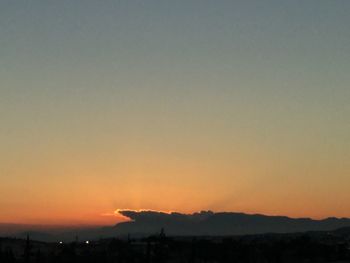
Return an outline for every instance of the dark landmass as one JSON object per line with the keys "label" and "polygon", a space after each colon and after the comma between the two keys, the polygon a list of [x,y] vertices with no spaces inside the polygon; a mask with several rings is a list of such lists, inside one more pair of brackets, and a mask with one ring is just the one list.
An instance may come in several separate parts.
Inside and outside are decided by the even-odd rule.
{"label": "dark landmass", "polygon": [[169,262],[176,263],[209,263],[240,262],[244,263],[265,262],[313,262],[317,263],[328,262],[340,263],[345,262],[350,262],[350,227],[333,231],[280,234],[270,234],[235,236],[212,236],[192,237],[188,236],[176,237],[169,237],[162,229],[157,234],[141,238],[111,238],[92,241],[61,242],[49,243],[34,241],[27,237],[27,239],[0,238],[0,262],[4,263],[29,262],[65,263],[74,262],[128,263],[132,262],[163,263]]}
{"label": "dark landmass", "polygon": [[216,213],[209,211],[204,211],[192,214],[170,213],[166,213],[150,211],[139,211],[123,210],[119,212],[124,216],[129,217],[131,221],[119,223],[115,226],[97,227],[62,229],[28,228],[23,227],[17,232],[11,231],[10,234],[1,232],[0,227],[0,235],[13,237],[24,238],[29,234],[33,239],[48,242],[64,241],[67,242],[76,240],[77,237],[84,240],[91,240],[103,238],[110,238],[114,237],[123,238],[129,235],[140,238],[151,235],[158,232],[163,227],[169,236],[220,236],[251,235],[269,233],[291,233],[313,231],[331,231],[342,228],[350,227],[350,219],[346,218],[329,218],[321,220],[315,220],[308,218],[293,218],[282,216],[271,216],[256,214],[253,215],[241,213],[225,212]]}

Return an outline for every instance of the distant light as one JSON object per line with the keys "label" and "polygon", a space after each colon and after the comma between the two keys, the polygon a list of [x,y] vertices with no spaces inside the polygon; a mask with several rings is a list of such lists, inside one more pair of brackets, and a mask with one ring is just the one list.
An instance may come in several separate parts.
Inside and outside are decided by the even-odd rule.
{"label": "distant light", "polygon": [[59,244],[63,244],[62,240],[61,242],[60,240]]}
{"label": "distant light", "polygon": [[89,241],[85,241],[86,244],[89,244]]}

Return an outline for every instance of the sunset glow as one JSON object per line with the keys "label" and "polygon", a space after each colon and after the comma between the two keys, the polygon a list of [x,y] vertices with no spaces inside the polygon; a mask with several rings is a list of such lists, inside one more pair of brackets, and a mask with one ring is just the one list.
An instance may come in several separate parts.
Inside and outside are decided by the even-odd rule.
{"label": "sunset glow", "polygon": [[64,225],[112,225],[129,219],[119,214],[120,210],[146,210],[188,213],[204,210],[241,212],[316,218],[337,217],[350,217],[350,43],[350,1],[101,1],[62,0],[58,1],[5,1],[0,4],[0,180],[0,223]]}

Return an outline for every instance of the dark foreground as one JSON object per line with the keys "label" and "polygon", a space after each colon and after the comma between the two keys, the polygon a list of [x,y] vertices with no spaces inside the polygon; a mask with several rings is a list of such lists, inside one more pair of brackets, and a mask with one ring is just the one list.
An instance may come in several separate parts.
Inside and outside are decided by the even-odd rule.
{"label": "dark foreground", "polygon": [[137,239],[105,239],[97,241],[65,243],[47,243],[21,239],[5,238],[0,239],[0,263],[15,262],[58,262],[73,262],[89,262],[114,263],[123,262],[127,263],[138,262],[181,262],[192,263],[228,262],[350,262],[350,240],[348,235],[337,235],[333,233],[305,233],[303,234],[278,234],[234,237],[199,237],[193,238],[167,237],[163,234]]}

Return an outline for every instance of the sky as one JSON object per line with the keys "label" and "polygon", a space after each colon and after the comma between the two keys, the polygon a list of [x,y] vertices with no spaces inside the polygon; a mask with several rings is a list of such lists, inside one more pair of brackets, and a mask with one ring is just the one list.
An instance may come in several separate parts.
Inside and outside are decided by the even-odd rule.
{"label": "sky", "polygon": [[102,0],[18,1],[2,0],[0,7],[0,222],[40,224],[113,224],[121,219],[112,212],[118,209],[148,209],[189,213],[200,210],[231,211],[318,218],[331,216],[350,217],[350,73],[350,0],[265,0],[236,1],[182,0]]}

